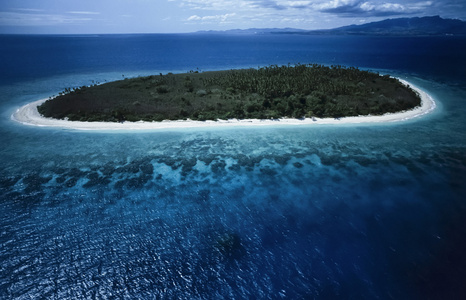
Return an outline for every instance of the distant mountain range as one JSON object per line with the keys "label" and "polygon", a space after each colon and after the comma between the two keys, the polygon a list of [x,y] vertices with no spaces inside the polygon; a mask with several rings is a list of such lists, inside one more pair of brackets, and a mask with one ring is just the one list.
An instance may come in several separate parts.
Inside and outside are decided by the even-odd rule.
{"label": "distant mountain range", "polygon": [[[353,34],[386,35],[466,35],[466,22],[455,19],[444,19],[438,16],[434,16],[432,17],[422,17],[390,19],[359,25],[351,25],[329,30],[327,32],[332,33]],[[327,31],[323,30],[319,31],[324,33]]]}
{"label": "distant mountain range", "polygon": [[321,30],[306,30],[290,28],[261,28],[263,29],[254,28],[242,30],[238,29],[223,31],[205,31],[197,32],[206,34],[210,33],[239,34],[314,34],[325,35],[329,34],[350,35],[373,35],[396,36],[404,36],[425,35],[429,36],[448,35],[462,35],[466,36],[466,22],[458,19],[444,19],[438,16],[433,16],[429,17],[422,17],[404,18],[388,19],[381,21],[368,23],[360,25],[353,25],[341,27],[333,29]]}

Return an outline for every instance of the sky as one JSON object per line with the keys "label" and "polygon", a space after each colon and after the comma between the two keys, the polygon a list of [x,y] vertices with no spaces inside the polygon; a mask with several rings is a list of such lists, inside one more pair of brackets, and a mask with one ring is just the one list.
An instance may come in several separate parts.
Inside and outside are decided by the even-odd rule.
{"label": "sky", "polygon": [[431,16],[438,15],[445,18],[466,20],[466,0],[430,0],[426,1],[410,0],[312,0],[308,1],[280,0],[241,0],[237,1],[203,0],[0,0],[0,33],[39,34],[91,34],[114,33],[176,33],[193,32],[201,30],[218,30],[260,28],[272,28],[327,29],[348,25],[366,23],[390,18]]}

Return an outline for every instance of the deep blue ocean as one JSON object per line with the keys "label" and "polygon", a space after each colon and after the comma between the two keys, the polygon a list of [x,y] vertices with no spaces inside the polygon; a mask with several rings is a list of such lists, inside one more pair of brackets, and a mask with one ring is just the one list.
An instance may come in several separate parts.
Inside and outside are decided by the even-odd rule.
{"label": "deep blue ocean", "polygon": [[[181,35],[0,36],[0,299],[466,299],[466,37],[388,37],[285,35],[239,35]],[[430,93],[437,102],[437,110],[424,117],[400,123],[385,124],[186,129],[133,132],[91,132],[27,126],[13,122],[10,115],[23,104],[54,95],[66,88],[150,74],[244,68],[291,63],[316,63],[359,67],[406,79]]]}

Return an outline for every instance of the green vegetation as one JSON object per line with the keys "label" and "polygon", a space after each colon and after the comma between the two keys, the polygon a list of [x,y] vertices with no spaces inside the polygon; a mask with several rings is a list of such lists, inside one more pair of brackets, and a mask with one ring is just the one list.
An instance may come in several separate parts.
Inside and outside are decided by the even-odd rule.
{"label": "green vegetation", "polygon": [[274,66],[255,69],[221,71],[158,75],[122,80],[94,86],[69,89],[38,107],[39,112],[46,117],[83,121],[103,121],[114,122],[143,120],[148,121],[176,120],[181,119],[210,120],[236,118],[248,118],[271,119],[283,117],[301,118],[306,117],[330,117],[337,118],[346,116],[375,115],[411,109],[420,105],[420,99],[416,92],[387,75],[383,76],[367,71],[339,66],[306,65],[286,66]]}

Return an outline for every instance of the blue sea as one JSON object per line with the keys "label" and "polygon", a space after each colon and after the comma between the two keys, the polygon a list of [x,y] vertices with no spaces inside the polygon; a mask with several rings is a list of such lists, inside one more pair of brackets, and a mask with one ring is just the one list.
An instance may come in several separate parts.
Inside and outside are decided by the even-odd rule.
{"label": "blue sea", "polygon": [[[0,35],[0,299],[466,299],[466,37],[370,37],[364,36],[155,34],[151,35],[36,35]],[[289,63],[311,63],[352,66],[406,79],[430,93],[437,103],[437,109],[430,115],[404,122],[384,124],[232,128],[174,129],[131,132],[91,132],[28,126],[16,123],[9,118],[22,105],[54,95],[67,88],[149,74],[246,68]]]}

